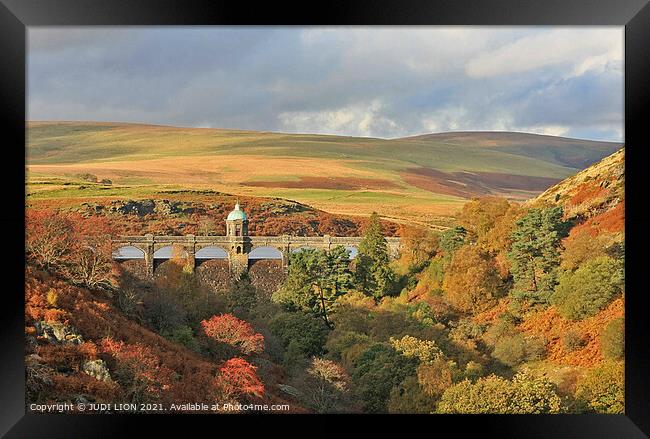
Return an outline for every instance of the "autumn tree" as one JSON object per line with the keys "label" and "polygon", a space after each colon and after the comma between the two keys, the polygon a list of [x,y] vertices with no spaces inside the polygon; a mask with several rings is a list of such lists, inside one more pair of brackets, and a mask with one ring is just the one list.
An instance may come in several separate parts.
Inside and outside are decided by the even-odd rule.
{"label": "autumn tree", "polygon": [[446,296],[452,305],[463,312],[479,312],[494,306],[500,294],[501,284],[501,279],[493,259],[476,245],[466,245],[457,250],[445,272],[443,287]]}
{"label": "autumn tree", "polygon": [[556,391],[555,387],[546,377],[536,377],[525,371],[521,371],[510,381],[494,375],[478,379],[475,383],[465,380],[448,388],[441,397],[438,407],[438,413],[487,414],[539,414],[560,413],[563,409],[562,402]]}
{"label": "autumn tree", "polygon": [[349,252],[341,245],[328,252],[314,249],[306,249],[290,255],[289,273],[287,279],[283,285],[272,297],[275,302],[281,303],[291,310],[299,310],[313,313],[322,317],[327,326],[332,327],[330,316],[336,298],[348,291],[352,283],[352,277],[349,268]]}
{"label": "autumn tree", "polygon": [[559,264],[559,248],[561,239],[565,236],[567,229],[567,223],[562,219],[563,213],[561,206],[543,209],[534,208],[516,222],[516,229],[511,233],[512,247],[508,255],[511,265],[511,270],[515,283],[513,290],[513,297],[524,299],[534,303],[548,303],[557,282],[557,268]]}
{"label": "autumn tree", "polygon": [[72,221],[66,217],[64,217],[51,210],[38,210],[28,209],[26,212],[26,251],[31,260],[44,268],[49,269],[62,265],[71,248],[75,245],[74,236],[74,225]]}
{"label": "autumn tree", "polygon": [[391,293],[395,280],[395,274],[389,264],[390,260],[386,240],[382,234],[381,225],[378,214],[375,211],[370,217],[369,223],[360,242],[356,259],[356,271],[355,273],[356,283],[360,291],[377,299],[382,297]]}
{"label": "autumn tree", "polygon": [[348,408],[349,404],[350,378],[344,368],[335,362],[330,360],[314,357],[311,362],[300,384],[303,395],[303,401],[310,407],[319,413],[324,413],[341,412]]}
{"label": "autumn tree", "polygon": [[403,227],[401,235],[401,261],[407,267],[414,269],[421,269],[437,252],[439,244],[439,236],[431,231],[418,227]]}
{"label": "autumn tree", "polygon": [[256,367],[252,365],[242,358],[234,357],[225,362],[221,367],[217,376],[214,381],[215,386],[219,389],[226,398],[236,398],[252,396],[262,397],[265,391],[263,383],[256,374]]}
{"label": "autumn tree", "polygon": [[461,212],[459,216],[459,223],[466,229],[472,240],[477,241],[484,238],[495,226],[498,220],[505,215],[510,208],[510,203],[505,198],[495,197],[483,197],[481,198],[476,198],[464,204]]}
{"label": "autumn tree", "polygon": [[416,377],[412,376],[408,376],[399,384],[391,389],[387,408],[389,413],[416,414],[430,414],[434,412],[436,402],[434,398],[423,390]]}
{"label": "autumn tree", "polygon": [[249,323],[239,319],[230,314],[222,314],[224,315],[214,316],[208,320],[204,320],[201,322],[204,332],[209,338],[218,342],[227,344],[235,348],[244,354],[248,354],[261,353],[264,348],[264,337],[260,334],[255,332]]}
{"label": "autumn tree", "polygon": [[420,364],[417,369],[417,379],[423,391],[428,395],[437,399],[442,395],[443,392],[453,384],[453,374],[450,362],[441,358],[432,362]]}

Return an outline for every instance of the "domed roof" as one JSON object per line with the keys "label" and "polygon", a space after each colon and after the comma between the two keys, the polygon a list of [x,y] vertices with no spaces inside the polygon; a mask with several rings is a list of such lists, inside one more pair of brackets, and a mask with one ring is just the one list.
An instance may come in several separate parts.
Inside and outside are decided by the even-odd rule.
{"label": "domed roof", "polygon": [[247,220],[247,217],[243,210],[240,209],[239,203],[238,202],[235,206],[234,210],[229,213],[227,217],[227,220]]}

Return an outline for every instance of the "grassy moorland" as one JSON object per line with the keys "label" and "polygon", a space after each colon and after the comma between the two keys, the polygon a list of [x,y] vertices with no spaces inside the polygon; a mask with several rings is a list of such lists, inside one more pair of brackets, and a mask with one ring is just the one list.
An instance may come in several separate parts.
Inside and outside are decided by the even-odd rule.
{"label": "grassy moorland", "polygon": [[[531,198],[557,182],[618,149],[619,144],[516,133],[444,133],[397,139],[360,138],[344,136],[293,134],[217,129],[185,128],[137,124],[80,122],[29,122],[27,134],[28,191],[33,199],[144,196],[153,190],[168,188],[208,189],[245,196],[287,198],[333,213],[349,215],[367,215],[374,210],[394,221],[442,226],[448,217],[458,211],[467,199],[483,195],[497,195],[520,200]],[[113,181],[110,188],[75,184],[75,175],[89,173]]]}

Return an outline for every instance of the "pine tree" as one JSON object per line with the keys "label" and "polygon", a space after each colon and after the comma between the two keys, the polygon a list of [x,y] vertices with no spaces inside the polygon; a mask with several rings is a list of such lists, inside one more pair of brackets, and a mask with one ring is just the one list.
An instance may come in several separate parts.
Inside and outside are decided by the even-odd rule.
{"label": "pine tree", "polygon": [[394,285],[395,279],[395,274],[389,264],[390,259],[389,257],[387,243],[382,233],[379,217],[377,213],[373,212],[368,225],[358,249],[355,277],[358,288],[365,294],[370,295],[378,299],[390,293]]}
{"label": "pine tree", "polygon": [[273,296],[274,301],[284,304],[288,309],[307,311],[322,317],[328,326],[332,326],[329,317],[334,303],[337,297],[347,292],[351,285],[351,273],[349,269],[349,252],[341,246],[332,249],[329,253],[321,250],[307,249],[291,255],[288,277],[284,284]]}
{"label": "pine tree", "polygon": [[523,217],[516,222],[516,227],[511,236],[513,242],[508,257],[512,265],[511,270],[515,283],[512,293],[514,297],[529,300],[533,303],[548,303],[557,282],[557,268],[559,264],[559,247],[561,239],[567,234],[567,223],[562,219],[563,211],[560,206],[544,209],[533,208]]}

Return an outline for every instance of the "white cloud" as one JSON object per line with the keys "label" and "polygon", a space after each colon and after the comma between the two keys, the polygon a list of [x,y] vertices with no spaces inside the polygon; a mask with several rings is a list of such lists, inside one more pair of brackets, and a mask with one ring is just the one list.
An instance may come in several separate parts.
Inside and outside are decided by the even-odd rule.
{"label": "white cloud", "polygon": [[562,65],[575,66],[574,71],[584,73],[587,69],[601,66],[611,62],[621,62],[623,58],[623,28],[595,29],[568,29],[548,30],[540,33],[527,36],[505,45],[487,51],[469,60],[466,66],[466,74],[473,78],[484,78],[515,73],[521,73],[544,68],[550,66]]}

